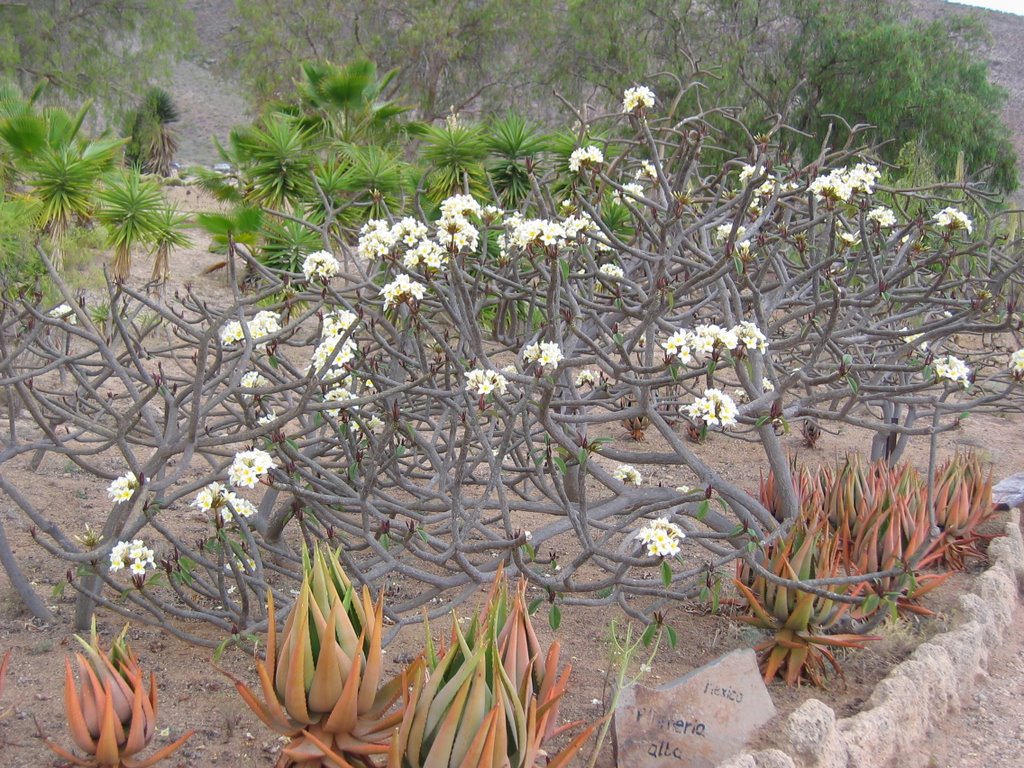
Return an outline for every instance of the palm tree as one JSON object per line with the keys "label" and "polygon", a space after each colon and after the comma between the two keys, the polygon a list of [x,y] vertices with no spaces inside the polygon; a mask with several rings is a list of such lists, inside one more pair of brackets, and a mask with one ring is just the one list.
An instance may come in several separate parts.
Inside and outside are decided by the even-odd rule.
{"label": "palm tree", "polygon": [[126,124],[129,139],[125,149],[125,157],[129,164],[139,166],[143,171],[166,177],[170,175],[172,160],[179,146],[171,125],[179,120],[179,113],[170,95],[160,88],[152,88],[145,96],[140,107],[128,114]]}
{"label": "palm tree", "polygon": [[479,199],[487,195],[486,172],[483,164],[487,154],[487,148],[482,127],[477,125],[464,125],[451,118],[444,126],[427,126],[420,131],[422,143],[419,155],[427,165],[424,185],[428,199],[436,204],[453,194],[468,193]]}
{"label": "palm tree", "polygon": [[156,212],[154,219],[154,228],[151,239],[151,243],[155,248],[155,255],[152,274],[152,280],[164,284],[170,276],[169,254],[171,249],[188,247],[192,243],[191,238],[182,230],[188,219],[187,215],[181,212],[174,205],[165,205]]}
{"label": "palm tree", "polygon": [[[387,145],[393,143],[402,133],[403,125],[394,119],[410,109],[383,98],[383,93],[398,72],[395,68],[378,78],[376,66],[368,60],[358,60],[342,67],[326,62],[307,62],[302,64],[302,75],[295,85],[299,98],[296,107],[304,126],[312,129],[322,137],[348,143]],[[283,112],[294,108],[285,106]]]}
{"label": "palm tree", "polygon": [[166,206],[159,186],[151,181],[143,179],[137,168],[124,171],[109,179],[107,184],[98,194],[100,205],[96,216],[107,227],[107,245],[114,249],[113,277],[116,282],[124,282],[130,275],[132,249],[137,246],[152,244],[159,229],[159,214]]}
{"label": "palm tree", "polygon": [[531,193],[531,186],[527,163],[536,162],[540,155],[550,148],[549,138],[523,118],[510,112],[506,116],[492,120],[487,127],[485,142],[490,156],[487,166],[489,177],[505,208],[517,209],[522,201]]}

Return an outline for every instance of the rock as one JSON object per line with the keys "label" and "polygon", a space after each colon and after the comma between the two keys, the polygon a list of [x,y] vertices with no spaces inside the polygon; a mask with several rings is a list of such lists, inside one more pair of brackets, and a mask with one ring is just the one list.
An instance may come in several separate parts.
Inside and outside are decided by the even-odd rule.
{"label": "rock", "polygon": [[774,716],[775,708],[761,677],[752,649],[742,649],[731,653],[655,690],[636,686],[625,691],[616,710],[614,729],[617,764],[634,768],[651,768],[670,765],[674,768],[710,768],[740,751],[755,730]]}

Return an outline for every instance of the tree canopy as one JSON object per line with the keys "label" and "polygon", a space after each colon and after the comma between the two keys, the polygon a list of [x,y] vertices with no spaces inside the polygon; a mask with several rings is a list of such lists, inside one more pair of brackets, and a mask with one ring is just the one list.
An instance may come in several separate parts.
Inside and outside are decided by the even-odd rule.
{"label": "tree canopy", "polygon": [[191,14],[187,10],[184,0],[32,0],[28,2],[0,4],[0,76],[14,81],[27,93],[41,83],[48,83],[47,91],[69,102],[80,102],[87,98],[94,98],[117,111],[136,99],[153,78],[190,47],[194,36]]}

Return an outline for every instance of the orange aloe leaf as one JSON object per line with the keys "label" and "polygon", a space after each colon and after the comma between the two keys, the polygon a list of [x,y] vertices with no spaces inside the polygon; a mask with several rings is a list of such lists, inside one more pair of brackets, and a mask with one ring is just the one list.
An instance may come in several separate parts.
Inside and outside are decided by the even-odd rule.
{"label": "orange aloe leaf", "polygon": [[91,754],[95,748],[95,742],[86,723],[74,683],[73,675],[70,660],[65,658],[66,668],[64,698],[65,711],[72,737],[78,747]]}

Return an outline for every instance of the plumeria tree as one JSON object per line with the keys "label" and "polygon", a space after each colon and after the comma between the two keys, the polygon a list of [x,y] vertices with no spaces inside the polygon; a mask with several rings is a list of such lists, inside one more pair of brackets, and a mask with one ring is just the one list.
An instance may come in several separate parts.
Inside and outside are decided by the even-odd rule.
{"label": "plumeria tree", "polygon": [[[420,198],[351,232],[319,217],[308,222],[330,245],[305,257],[301,274],[268,269],[242,250],[230,252],[262,277],[259,289],[218,308],[188,293],[165,305],[126,285],[110,286],[112,330],[102,334],[73,294],[57,316],[28,302],[3,305],[0,384],[23,402],[36,428],[8,431],[0,458],[55,452],[109,483],[113,509],[90,540],[59,527],[0,471],[0,488],[21,508],[42,546],[75,567],[68,576],[85,601],[147,618],[201,643],[177,618],[202,619],[235,636],[262,626],[265,589],[282,605],[301,576],[301,545],[325,538],[337,545],[352,577],[388,593],[394,628],[469,598],[500,566],[523,574],[557,603],[618,604],[629,614],[647,617],[665,601],[698,594],[712,570],[738,560],[770,579],[757,554],[797,520],[799,505],[782,436],[787,426],[801,422],[854,424],[875,434],[870,452],[894,460],[908,443],[952,428],[965,410],[1017,408],[1024,363],[1015,298],[1022,254],[974,186],[892,189],[853,129],[840,147],[826,144],[815,158],[797,161],[760,136],[725,166],[703,160],[715,137],[703,115],[677,115],[644,86],[627,91],[620,111],[580,123],[573,146],[552,150],[526,166],[531,191],[513,212],[467,194],[449,195],[429,217]],[[775,478],[778,498],[772,510],[722,472],[703,440],[756,443]],[[123,602],[111,600],[103,584],[123,590],[128,553],[132,581]],[[831,596],[836,579],[800,585]],[[624,424],[639,442],[614,441]],[[124,471],[108,469],[113,454]]]}

